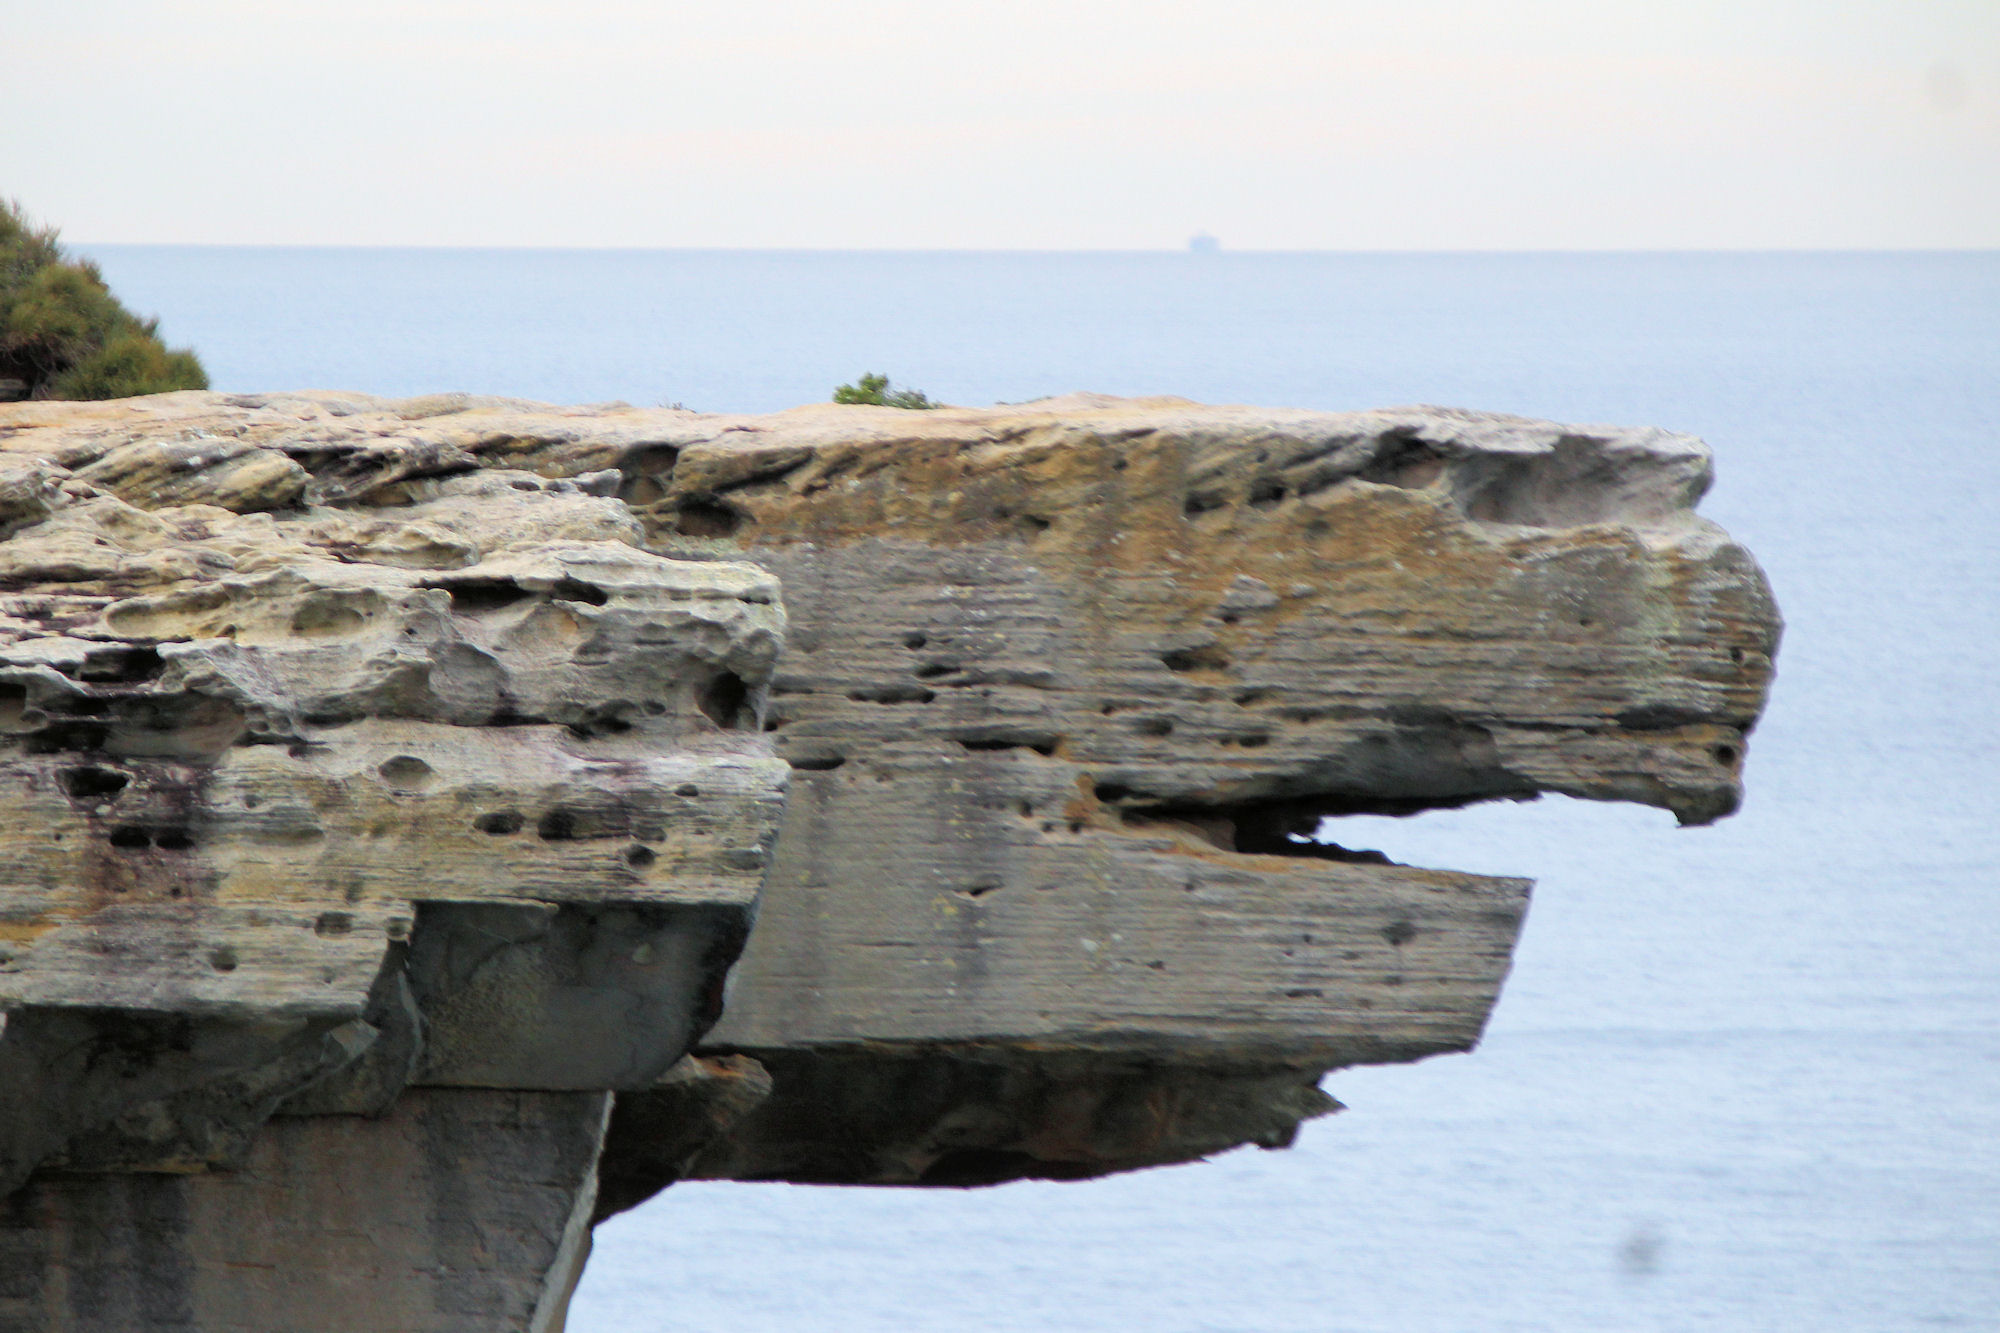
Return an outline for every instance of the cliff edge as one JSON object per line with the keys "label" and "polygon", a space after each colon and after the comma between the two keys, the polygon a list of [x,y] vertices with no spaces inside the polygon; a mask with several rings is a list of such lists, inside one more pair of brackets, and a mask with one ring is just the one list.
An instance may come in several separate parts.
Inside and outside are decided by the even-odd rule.
{"label": "cliff edge", "polygon": [[683,1177],[946,1186],[1093,1175],[1291,1140],[1328,1069],[1471,1048],[1499,992],[1530,887],[1313,841],[1322,818],[1561,794],[1650,803],[1703,823],[1737,807],[1746,740],[1768,689],[1779,620],[1755,561],[1695,510],[1711,460],[1690,437],[1429,408],[1338,415],[1082,396],[983,410],[816,406],[758,418],[482,399],[193,393],[0,407],[0,1161],[0,1329],[557,1329],[594,1221]]}

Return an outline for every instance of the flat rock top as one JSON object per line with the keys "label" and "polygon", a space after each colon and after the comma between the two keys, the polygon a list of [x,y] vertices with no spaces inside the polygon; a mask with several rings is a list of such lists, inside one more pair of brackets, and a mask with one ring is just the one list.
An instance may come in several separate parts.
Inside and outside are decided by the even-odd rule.
{"label": "flat rock top", "polygon": [[[387,485],[486,467],[513,467],[568,477],[613,466],[636,451],[721,449],[736,459],[717,466],[716,484],[740,483],[747,469],[778,465],[770,450],[826,450],[923,442],[964,447],[1054,443],[1066,438],[1174,435],[1218,450],[1262,443],[1272,475],[1304,465],[1307,484],[1340,475],[1382,475],[1447,460],[1483,459],[1499,467],[1568,462],[1536,496],[1485,496],[1490,520],[1543,526],[1614,519],[1630,524],[1669,521],[1691,509],[1712,478],[1709,450],[1698,439],[1654,428],[1565,425],[1505,415],[1425,406],[1344,413],[1203,404],[1172,397],[1126,399],[1081,393],[1018,404],[925,411],[817,404],[766,415],[705,414],[616,403],[567,407],[455,393],[394,400],[336,391],[237,395],[186,391],[130,401],[0,404],[0,453],[45,461],[138,504],[196,498],[185,477],[169,495],[156,472],[135,475],[137,460],[107,457],[139,443],[208,446],[176,453],[185,473],[242,471],[253,451],[270,451],[269,475],[249,495],[211,485],[206,501],[235,509],[363,501]],[[1400,457],[1384,457],[1374,443],[1400,440]]]}

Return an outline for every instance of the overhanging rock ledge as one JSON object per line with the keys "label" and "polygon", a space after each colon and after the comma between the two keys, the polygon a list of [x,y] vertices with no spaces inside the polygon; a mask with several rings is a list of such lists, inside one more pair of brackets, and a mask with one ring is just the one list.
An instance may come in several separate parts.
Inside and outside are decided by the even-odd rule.
{"label": "overhanging rock ledge", "polygon": [[592,1222],[682,1177],[957,1185],[1098,1174],[1290,1140],[1328,1069],[1471,1048],[1498,993],[1526,904],[1527,882],[1408,867],[1307,839],[1323,817],[1562,794],[1654,804],[1701,823],[1736,808],[1745,743],[1769,685],[1779,619],[1754,560],[1694,510],[1711,463],[1690,437],[1426,408],[1340,415],[1080,396],[978,411],[817,406],[759,418],[481,399],[183,393],[121,402],[0,406],[0,1191],[0,1329],[556,1329]]}

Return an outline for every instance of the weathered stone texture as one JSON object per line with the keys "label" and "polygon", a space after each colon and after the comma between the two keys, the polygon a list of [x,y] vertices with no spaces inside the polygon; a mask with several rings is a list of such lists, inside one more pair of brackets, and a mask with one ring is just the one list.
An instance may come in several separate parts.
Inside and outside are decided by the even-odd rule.
{"label": "weathered stone texture", "polygon": [[[227,1035],[232,1051],[262,1031],[269,1063],[335,1038],[357,1057],[378,1033],[363,1009],[416,926],[414,1000],[430,1031],[414,1071],[422,1082],[545,1088],[642,1086],[678,1058],[697,1023],[712,1020],[721,976],[748,926],[786,775],[755,730],[757,702],[783,639],[774,581],[746,565],[674,562],[637,549],[642,533],[623,504],[572,483],[504,469],[429,476],[391,491],[359,485],[351,451],[306,452],[351,507],[308,504],[307,470],[285,454],[196,424],[225,425],[212,414],[155,428],[171,400],[82,408],[50,438],[17,427],[4,443],[62,481],[38,490],[41,522],[0,545],[0,824],[17,835],[0,843],[0,1006],[16,1016],[1,1062],[39,1015],[101,1013],[109,1027],[157,1015]],[[542,1030],[614,1008],[643,1014],[628,1049],[613,1052]],[[449,946],[453,929],[485,938],[503,917],[512,942],[500,952]],[[44,1151],[13,1144],[0,1152],[16,1180]],[[341,1060],[305,1058],[299,1088]],[[503,1054],[511,1040],[537,1058]]]}
{"label": "weathered stone texture", "polygon": [[0,753],[0,1188],[19,1223],[0,1259],[0,1283],[33,1329],[523,1328],[552,1326],[581,1256],[610,1090],[652,1086],[715,1018],[763,881],[788,773],[757,725],[785,625],[774,579],[749,565],[659,558],[607,478],[556,479],[431,452],[419,468],[367,431],[343,444],[325,437],[341,400],[296,404],[289,452],[259,438],[272,419],[207,394],[124,403],[18,407],[0,419]]}
{"label": "weathered stone texture", "polygon": [[[1430,409],[1334,414],[1086,397],[922,413],[829,405],[758,418],[466,398],[180,394],[124,403],[0,407],[0,680],[0,1112],[0,1187],[43,1171],[9,1206],[59,1210],[1,1243],[0,1288],[55,1310],[65,1259],[17,1257],[88,1233],[91,1208],[196,1207],[256,1182],[217,1173],[173,1181],[62,1175],[275,1161],[307,1192],[310,1156],[380,1135],[388,1153],[445,1098],[618,1096],[603,1153],[602,1217],[681,1177],[972,1185],[1026,1176],[1072,1178],[1286,1141],[1333,1102],[1316,1085],[1327,1069],[1470,1048],[1496,999],[1527,902],[1527,882],[1408,867],[1309,839],[1323,818],[1559,794],[1650,803],[1700,823],[1736,809],[1746,741],[1768,690],[1779,622],[1755,561],[1692,508],[1710,478],[1707,449],[1687,436]],[[529,1327],[591,1201],[537,1211],[490,1327]],[[387,1191],[373,1216],[414,1217],[416,1193]],[[413,1243],[448,1250],[456,1204]],[[761,880],[761,914],[723,1001]],[[433,1309],[429,1278],[392,1297]]]}
{"label": "weathered stone texture", "polygon": [[[1384,865],[1300,843],[1326,815],[1425,809],[1548,792],[1648,802],[1700,823],[1735,809],[1745,741],[1769,682],[1777,618],[1755,561],[1691,508],[1710,478],[1707,449],[1688,437],[1424,409],[1347,415],[1076,398],[979,413],[819,409],[681,435],[670,472],[658,444],[619,459],[628,494],[659,550],[755,559],[786,586],[791,629],[768,724],[798,772],[762,917],[710,1050],[750,1053],[773,1071],[774,1095],[695,1169],[721,1176],[904,1181],[1001,1174],[1088,1174],[1275,1138],[1327,1103],[1312,1086],[1327,1068],[1469,1048],[1496,997],[1525,904],[1526,883]],[[833,1086],[905,1109],[829,1114]]]}

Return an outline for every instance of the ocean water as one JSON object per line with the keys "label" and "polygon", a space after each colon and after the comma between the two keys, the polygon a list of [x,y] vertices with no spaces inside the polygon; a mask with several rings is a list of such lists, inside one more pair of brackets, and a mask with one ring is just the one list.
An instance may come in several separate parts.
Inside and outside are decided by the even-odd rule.
{"label": "ocean water", "polygon": [[1652,255],[1294,255],[399,251],[98,247],[113,288],[202,353],[219,388],[493,392],[558,401],[680,402],[709,411],[780,409],[874,369],[952,402],[984,403],[1079,389],[1331,408],[1427,402],[1691,430],[1717,449],[1720,481],[1703,509],[1752,546],[1770,573],[1788,622],[1773,705],[1751,743],[1744,811],[1712,829],[1679,830],[1660,812],[1559,800],[1343,823],[1337,839],[1417,863],[1538,878],[1527,934],[1484,1043],[1474,1054],[1332,1074],[1325,1086],[1350,1109],[1307,1128],[1295,1148],[1081,1184],[1021,1184],[970,1192],[685,1184],[605,1226],[571,1313],[572,1333],[1039,1330],[1276,1331],[2000,1329],[2000,519],[2000,254]]}

